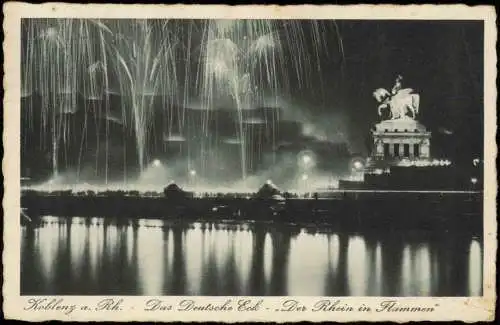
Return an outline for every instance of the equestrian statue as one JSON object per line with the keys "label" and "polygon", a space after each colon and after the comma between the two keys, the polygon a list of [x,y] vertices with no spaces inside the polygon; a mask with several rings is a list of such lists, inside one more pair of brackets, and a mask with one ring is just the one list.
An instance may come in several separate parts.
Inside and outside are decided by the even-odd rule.
{"label": "equestrian statue", "polygon": [[379,116],[382,116],[382,110],[389,109],[390,117],[391,120],[408,118],[415,119],[419,111],[419,103],[420,95],[413,93],[413,89],[409,88],[402,88],[402,83],[403,77],[399,75],[397,76],[394,86],[390,92],[383,88],[378,88],[372,94],[379,104],[378,111]]}

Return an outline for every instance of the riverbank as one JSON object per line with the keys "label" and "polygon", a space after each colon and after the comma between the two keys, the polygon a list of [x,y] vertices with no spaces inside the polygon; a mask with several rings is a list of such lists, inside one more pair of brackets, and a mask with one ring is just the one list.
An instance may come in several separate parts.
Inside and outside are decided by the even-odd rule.
{"label": "riverbank", "polygon": [[452,230],[457,228],[482,233],[482,193],[478,192],[370,192],[354,191],[338,192],[327,197],[323,195],[312,195],[312,198],[293,198],[263,199],[233,195],[202,197],[168,198],[160,196],[76,195],[68,193],[59,195],[52,195],[30,191],[21,195],[21,205],[35,222],[38,216],[48,215],[89,217],[96,216],[130,219],[139,218],[165,219],[191,221],[219,221],[223,220],[242,221],[263,221],[323,224],[341,228],[354,229],[371,228]]}

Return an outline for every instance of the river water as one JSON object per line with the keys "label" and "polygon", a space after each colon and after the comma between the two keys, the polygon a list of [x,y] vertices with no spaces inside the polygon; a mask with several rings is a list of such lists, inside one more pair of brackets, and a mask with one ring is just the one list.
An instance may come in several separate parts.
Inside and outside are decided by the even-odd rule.
{"label": "river water", "polygon": [[140,219],[133,222],[120,222],[98,218],[64,218],[46,216],[39,227],[22,227],[21,260],[21,295],[223,295],[324,296],[477,296],[482,294],[482,240],[469,235],[457,233],[399,232],[344,232],[292,225],[282,225],[243,223],[198,223],[182,224],[157,220]]}

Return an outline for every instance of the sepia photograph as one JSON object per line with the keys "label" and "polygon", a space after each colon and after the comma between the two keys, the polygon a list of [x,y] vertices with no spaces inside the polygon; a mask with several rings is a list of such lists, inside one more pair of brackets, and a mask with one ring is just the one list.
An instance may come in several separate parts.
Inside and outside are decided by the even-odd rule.
{"label": "sepia photograph", "polygon": [[[485,229],[485,169],[494,167],[494,160],[487,161],[485,142],[485,111],[496,109],[485,105],[485,21],[480,19],[336,18],[114,17],[66,17],[59,15],[21,16],[18,22],[18,88],[18,131],[19,205],[18,285],[20,297],[46,297],[28,300],[25,310],[64,308],[64,302],[46,296],[258,297],[477,297],[484,296],[485,234],[492,229]],[[338,311],[349,306],[336,299],[315,302],[313,311]],[[384,312],[415,311],[401,303],[390,299],[378,305]],[[280,307],[301,310],[300,300],[287,300]],[[183,300],[179,308],[197,310],[196,300]],[[161,300],[147,300],[145,308],[160,308]]]}

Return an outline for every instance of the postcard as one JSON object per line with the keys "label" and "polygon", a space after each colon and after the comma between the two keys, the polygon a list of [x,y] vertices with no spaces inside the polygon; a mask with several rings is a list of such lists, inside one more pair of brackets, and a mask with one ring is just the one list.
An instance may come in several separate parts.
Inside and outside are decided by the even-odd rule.
{"label": "postcard", "polygon": [[29,321],[266,321],[270,322],[323,321],[493,321],[495,313],[496,199],[496,22],[494,7],[454,5],[254,6],[191,5],[35,4],[12,2],[4,4],[4,195],[3,310],[6,318]]}

